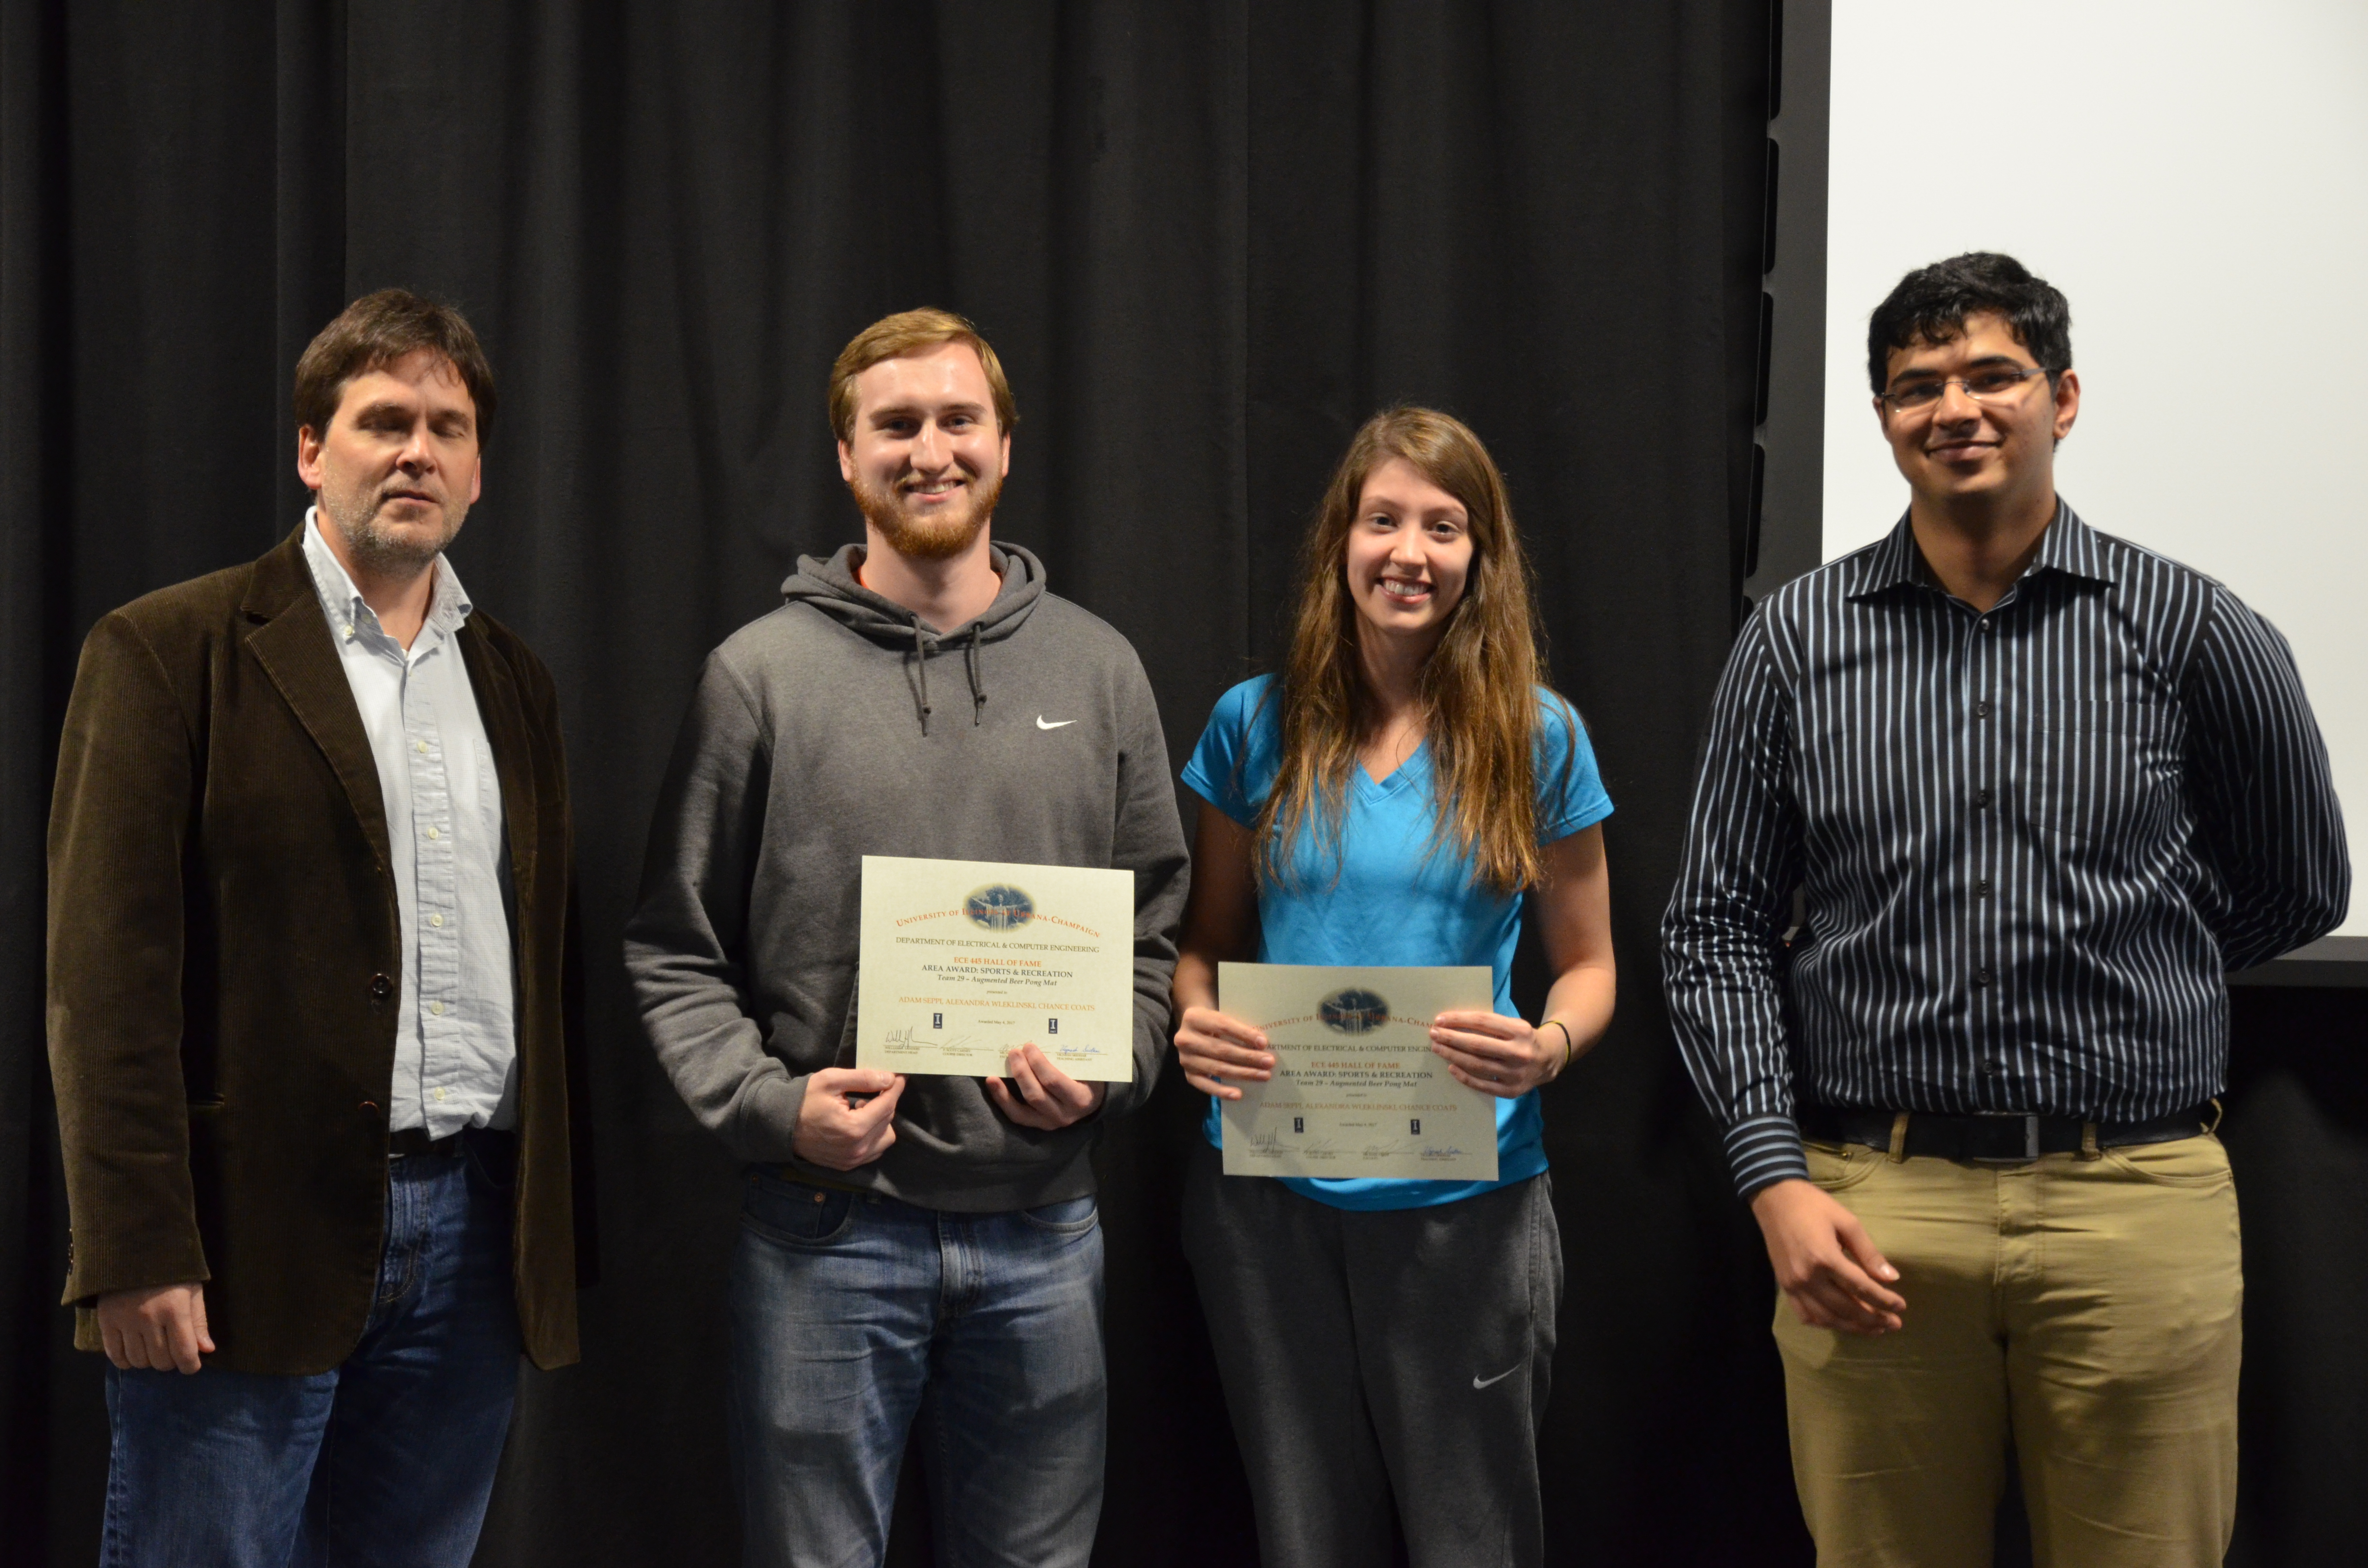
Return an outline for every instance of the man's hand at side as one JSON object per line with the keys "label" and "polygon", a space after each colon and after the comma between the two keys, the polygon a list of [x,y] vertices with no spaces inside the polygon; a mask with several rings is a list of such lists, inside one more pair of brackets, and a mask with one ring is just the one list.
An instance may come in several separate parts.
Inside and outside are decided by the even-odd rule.
{"label": "man's hand at side", "polygon": [[192,1375],[201,1369],[201,1354],[212,1354],[217,1347],[209,1334],[201,1283],[192,1282],[113,1291],[98,1297],[96,1309],[105,1353],[119,1369],[177,1370]]}
{"label": "man's hand at side", "polygon": [[1777,1281],[1804,1323],[1864,1335],[1900,1329],[1906,1300],[1887,1286],[1900,1276],[1882,1256],[1855,1215],[1832,1197],[1806,1180],[1792,1177],[1759,1190],[1749,1201],[1761,1228]]}
{"label": "man's hand at side", "polygon": [[1102,1082],[1080,1083],[1059,1070],[1036,1045],[1030,1044],[1009,1053],[1006,1068],[1017,1094],[999,1078],[984,1079],[987,1096],[1007,1118],[1017,1124],[1052,1131],[1074,1124],[1099,1109],[1107,1097],[1108,1085]]}
{"label": "man's hand at side", "polygon": [[[836,1170],[849,1170],[878,1159],[896,1140],[892,1119],[905,1081],[902,1075],[879,1070],[827,1068],[815,1071],[808,1079],[792,1141],[792,1153],[806,1163]],[[848,1096],[869,1096],[850,1105]]]}

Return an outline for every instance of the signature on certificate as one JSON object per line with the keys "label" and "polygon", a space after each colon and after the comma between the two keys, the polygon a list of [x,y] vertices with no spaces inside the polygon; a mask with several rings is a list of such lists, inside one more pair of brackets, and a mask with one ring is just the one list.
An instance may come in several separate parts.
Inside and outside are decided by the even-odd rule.
{"label": "signature on certificate", "polygon": [[1452,1160],[1463,1158],[1466,1153],[1460,1146],[1430,1144],[1417,1139],[1400,1139],[1392,1141],[1379,1141],[1364,1144],[1360,1153],[1368,1159],[1374,1159],[1411,1154],[1427,1161]]}
{"label": "signature on certificate", "polygon": [[1249,1145],[1251,1152],[1276,1158],[1290,1153],[1329,1153],[1336,1148],[1336,1140],[1326,1136],[1307,1137],[1286,1133],[1279,1127],[1268,1127],[1253,1134]]}
{"label": "signature on certificate", "polygon": [[890,1028],[885,1033],[885,1045],[892,1050],[911,1050],[925,1046],[944,1050],[959,1050],[973,1046],[976,1042],[974,1037],[961,1035],[939,1037],[921,1034],[912,1027]]}

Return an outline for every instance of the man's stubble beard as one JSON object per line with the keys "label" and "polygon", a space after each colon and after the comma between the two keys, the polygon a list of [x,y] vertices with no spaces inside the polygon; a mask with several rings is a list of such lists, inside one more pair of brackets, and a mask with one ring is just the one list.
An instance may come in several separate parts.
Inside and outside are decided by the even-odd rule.
{"label": "man's stubble beard", "polygon": [[898,507],[894,495],[876,489],[867,478],[859,476],[848,483],[860,513],[898,555],[916,560],[946,560],[959,555],[970,548],[990,521],[1000,494],[1000,478],[983,478],[971,483],[970,504],[961,515],[926,522],[914,520]]}
{"label": "man's stubble beard", "polygon": [[457,535],[467,514],[467,503],[444,506],[445,526],[432,546],[416,541],[418,536],[399,534],[379,524],[381,501],[355,501],[323,489],[319,494],[319,506],[338,532],[356,565],[367,574],[407,579],[428,566]]}

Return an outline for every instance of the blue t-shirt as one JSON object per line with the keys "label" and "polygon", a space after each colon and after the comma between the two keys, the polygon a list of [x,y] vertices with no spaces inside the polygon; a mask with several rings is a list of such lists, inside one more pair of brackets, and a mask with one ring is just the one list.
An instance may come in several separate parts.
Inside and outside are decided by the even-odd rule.
{"label": "blue t-shirt", "polygon": [[[1431,850],[1436,805],[1428,742],[1379,784],[1360,767],[1351,769],[1337,867],[1310,824],[1303,828],[1281,875],[1261,881],[1259,962],[1312,965],[1491,966],[1495,1011],[1511,1017],[1510,969],[1520,928],[1521,900],[1480,882],[1451,835]],[[1182,775],[1185,784],[1234,821],[1251,828],[1281,767],[1281,718],[1271,676],[1236,685],[1220,699]],[[1293,1191],[1347,1210],[1409,1209],[1454,1201],[1536,1176],[1546,1168],[1537,1093],[1496,1102],[1500,1176],[1496,1183],[1368,1178],[1281,1178]],[[1547,845],[1604,820],[1612,811],[1584,730],[1564,699],[1540,687],[1542,717],[1536,747],[1539,843]],[[1222,1119],[1212,1096],[1204,1129],[1211,1144],[1222,1146]]]}

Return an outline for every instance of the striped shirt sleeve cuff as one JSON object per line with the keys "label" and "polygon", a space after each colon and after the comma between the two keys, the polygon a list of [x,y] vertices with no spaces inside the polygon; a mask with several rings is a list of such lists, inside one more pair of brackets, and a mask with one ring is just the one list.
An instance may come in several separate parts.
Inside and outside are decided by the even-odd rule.
{"label": "striped shirt sleeve cuff", "polygon": [[1798,1127],[1790,1116],[1772,1114],[1747,1118],[1727,1130],[1724,1141],[1739,1195],[1748,1200],[1759,1190],[1781,1180],[1809,1176]]}

